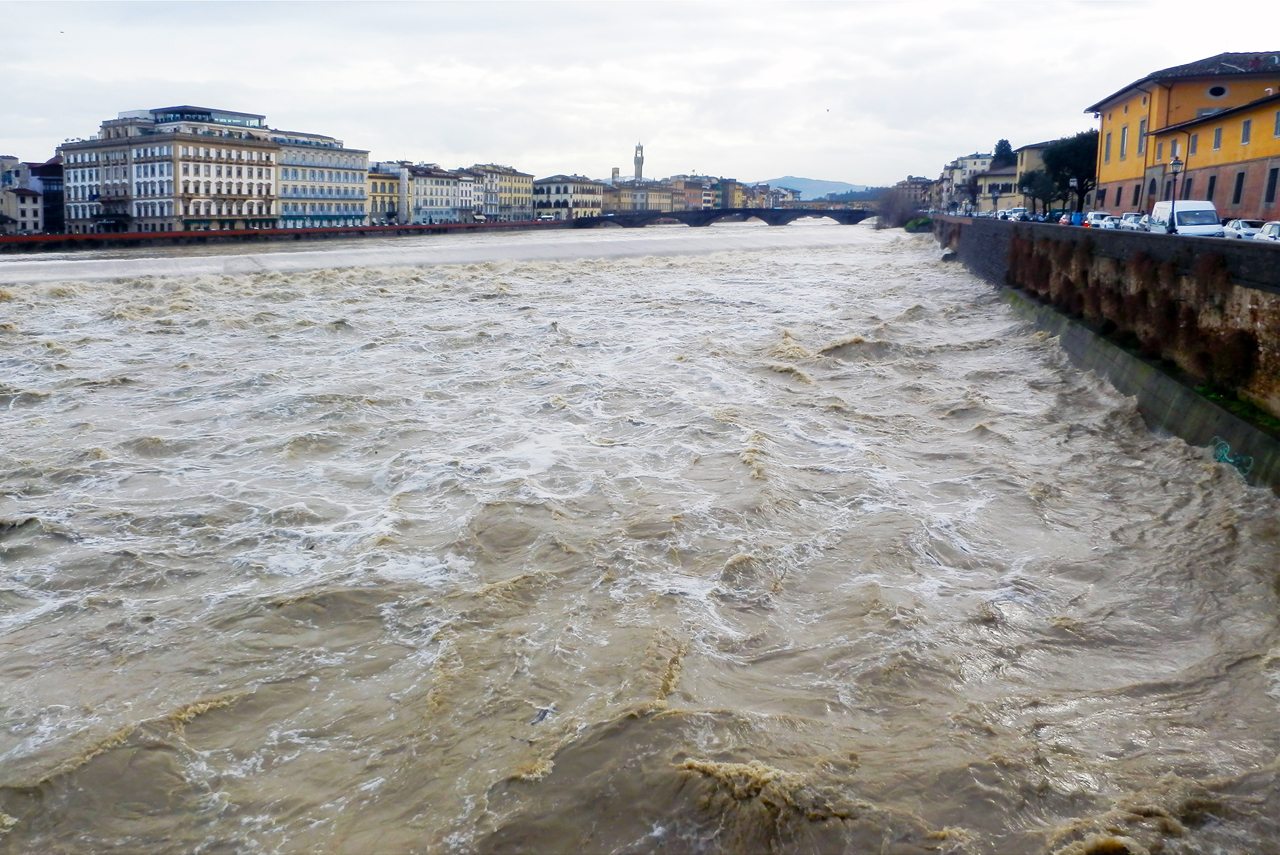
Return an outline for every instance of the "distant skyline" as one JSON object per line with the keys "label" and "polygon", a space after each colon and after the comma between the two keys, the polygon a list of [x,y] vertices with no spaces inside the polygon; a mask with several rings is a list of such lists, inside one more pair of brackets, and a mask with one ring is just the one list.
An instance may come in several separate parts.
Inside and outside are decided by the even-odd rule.
{"label": "distant skyline", "polygon": [[936,177],[946,161],[1008,139],[1015,147],[1096,127],[1084,107],[1157,69],[1228,51],[1280,50],[1280,36],[1259,17],[1263,4],[1244,3],[1238,16],[1206,14],[1203,3],[1051,3],[855,2],[848,3],[230,2],[0,2],[7,39],[0,61],[0,152],[28,160],[46,160],[63,140],[95,134],[101,121],[123,111],[186,104],[265,114],[272,127],[330,134],[380,160],[430,161],[452,168],[482,161],[507,164],[539,176],[575,172],[601,179],[615,166],[629,176],[634,144],[644,143],[647,178],[697,171],[752,181],[783,174],[869,185],[889,185],[911,174]]}

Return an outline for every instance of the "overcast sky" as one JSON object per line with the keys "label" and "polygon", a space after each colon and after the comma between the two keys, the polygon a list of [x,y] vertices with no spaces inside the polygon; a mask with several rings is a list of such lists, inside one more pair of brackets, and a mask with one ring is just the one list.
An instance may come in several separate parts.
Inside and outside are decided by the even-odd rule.
{"label": "overcast sky", "polygon": [[1151,71],[1227,51],[1280,50],[1272,3],[1166,3],[936,2],[697,3],[391,2],[0,2],[0,153],[42,161],[66,138],[87,137],[120,111],[188,104],[265,114],[272,127],[331,134],[381,160],[408,159],[455,167],[483,161],[508,164],[541,177],[565,171],[606,178],[614,165],[629,173],[634,144],[644,142],[647,178],[694,171],[753,181],[788,175],[883,186],[911,174],[936,177],[946,161],[1008,139],[1016,147],[1093,127],[1083,108]]}

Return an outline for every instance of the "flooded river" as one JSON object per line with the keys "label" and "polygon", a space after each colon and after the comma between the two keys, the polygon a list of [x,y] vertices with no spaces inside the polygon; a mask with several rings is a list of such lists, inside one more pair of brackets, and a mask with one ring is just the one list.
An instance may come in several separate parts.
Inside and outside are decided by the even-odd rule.
{"label": "flooded river", "polygon": [[4,259],[0,272],[0,848],[2,853],[982,853],[1280,853],[1280,503],[1201,450],[1147,431],[1127,398],[1070,366],[1054,342],[1015,318],[989,287],[947,263],[927,235],[805,223],[396,239],[331,246]]}

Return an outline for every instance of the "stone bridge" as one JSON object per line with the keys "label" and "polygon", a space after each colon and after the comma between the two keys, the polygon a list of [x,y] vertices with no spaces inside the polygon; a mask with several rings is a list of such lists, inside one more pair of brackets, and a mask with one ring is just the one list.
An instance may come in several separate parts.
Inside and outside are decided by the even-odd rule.
{"label": "stone bridge", "polygon": [[856,224],[873,215],[872,211],[848,209],[788,208],[784,209],[715,209],[672,212],[652,211],[628,211],[597,217],[583,217],[572,221],[575,228],[589,228],[613,223],[626,228],[639,228],[658,221],[677,221],[695,227],[704,227],[720,220],[731,220],[740,221],[756,218],[772,226],[784,226],[797,219],[808,217],[828,217],[846,225]]}

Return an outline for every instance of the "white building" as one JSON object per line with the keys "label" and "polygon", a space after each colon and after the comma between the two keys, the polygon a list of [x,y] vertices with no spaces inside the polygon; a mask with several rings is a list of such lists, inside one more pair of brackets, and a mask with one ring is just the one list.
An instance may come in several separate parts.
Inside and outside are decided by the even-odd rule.
{"label": "white building", "polygon": [[600,217],[603,212],[604,183],[581,176],[558,175],[533,181],[533,215],[540,219],[548,217],[557,220],[570,220],[582,217]]}
{"label": "white building", "polygon": [[68,233],[143,232],[272,228],[275,224],[276,145],[267,138],[263,115],[185,106],[124,112],[116,119],[104,121],[97,136],[66,142],[58,150],[64,161],[66,229]]}
{"label": "white building", "polygon": [[459,176],[434,164],[421,164],[407,168],[411,183],[410,198],[410,209],[411,223],[417,225],[461,222]]}
{"label": "white building", "polygon": [[977,175],[988,171],[992,158],[991,154],[974,153],[970,155],[960,157],[945,166],[940,177],[940,203],[943,211],[968,208],[974,202],[966,188],[976,186],[975,181]]}

